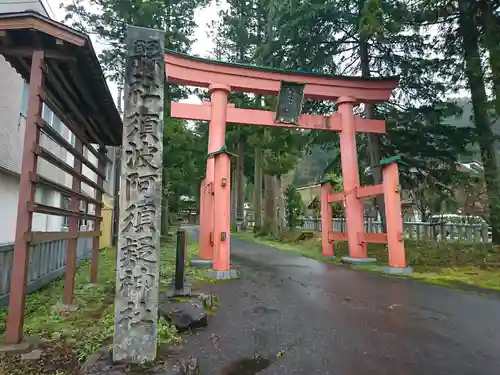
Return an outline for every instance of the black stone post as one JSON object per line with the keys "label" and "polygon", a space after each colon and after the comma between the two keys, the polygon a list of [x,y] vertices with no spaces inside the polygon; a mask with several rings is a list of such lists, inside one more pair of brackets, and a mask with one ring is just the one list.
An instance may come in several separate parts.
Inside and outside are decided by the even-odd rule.
{"label": "black stone post", "polygon": [[185,260],[185,253],[187,242],[186,230],[177,230],[176,256],[175,279],[175,293],[183,293],[184,289],[184,282]]}

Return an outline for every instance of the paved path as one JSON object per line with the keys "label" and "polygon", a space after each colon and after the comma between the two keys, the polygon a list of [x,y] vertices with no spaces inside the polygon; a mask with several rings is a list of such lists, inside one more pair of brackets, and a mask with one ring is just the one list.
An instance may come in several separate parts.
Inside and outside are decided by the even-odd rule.
{"label": "paved path", "polygon": [[[257,374],[281,375],[302,374],[379,375],[445,374],[462,375],[499,374],[500,368],[500,301],[407,280],[389,278],[306,259],[268,247],[232,238],[232,262],[241,266],[241,279],[234,282],[211,285],[212,290],[220,297],[221,305],[215,317],[209,317],[209,328],[187,337],[187,346],[199,359],[203,375],[243,375],[258,373],[246,366],[234,370],[230,364],[241,359],[257,356],[274,356],[282,349],[282,355]],[[256,365],[268,365],[262,361]]]}

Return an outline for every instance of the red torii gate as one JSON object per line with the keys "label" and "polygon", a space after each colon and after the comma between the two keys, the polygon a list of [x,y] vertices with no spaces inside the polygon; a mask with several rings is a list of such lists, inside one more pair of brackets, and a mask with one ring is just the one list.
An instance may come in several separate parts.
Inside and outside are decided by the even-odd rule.
{"label": "red torii gate", "polygon": [[[389,267],[403,270],[406,266],[402,230],[402,222],[398,186],[399,182],[397,163],[389,163],[383,169],[384,185],[360,187],[355,132],[365,132],[382,134],[386,133],[385,121],[363,118],[353,114],[353,106],[359,103],[376,103],[388,100],[397,83],[397,78],[379,78],[341,77],[228,63],[190,56],[165,50],[165,68],[168,81],[172,83],[209,88],[211,100],[200,105],[181,103],[172,103],[170,116],[190,120],[210,121],[206,175],[201,188],[199,255],[201,260],[213,261],[213,270],[218,272],[218,277],[226,277],[230,269],[230,160],[225,149],[226,123],[231,123],[340,132],[340,145],[344,192],[332,194],[329,182],[323,182],[321,195],[322,215],[322,255],[334,256],[333,241],[338,240],[349,240],[349,261],[356,262],[367,261],[366,242],[388,243],[390,255]],[[338,111],[329,116],[301,114],[295,123],[276,122],[276,112],[237,108],[228,102],[229,92],[247,92],[266,95],[278,95],[284,82],[301,85],[304,81],[303,92],[304,98],[320,100],[336,100]],[[385,196],[387,216],[387,234],[369,234],[364,232],[364,223],[362,199],[381,194]],[[347,227],[346,233],[336,233],[332,231],[332,214],[330,202],[345,199]]]}

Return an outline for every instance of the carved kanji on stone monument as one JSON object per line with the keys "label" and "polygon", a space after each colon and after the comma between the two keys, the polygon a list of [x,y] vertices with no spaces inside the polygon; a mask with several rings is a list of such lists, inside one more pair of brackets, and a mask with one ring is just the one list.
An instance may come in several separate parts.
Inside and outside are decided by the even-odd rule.
{"label": "carved kanji on stone monument", "polygon": [[115,361],[124,361],[138,363],[155,359],[157,342],[156,335],[158,300],[160,227],[161,213],[163,114],[163,91],[165,74],[163,60],[164,33],[160,31],[129,26],[127,30],[127,68],[125,80],[125,103],[120,204],[115,310],[115,329],[113,355]]}

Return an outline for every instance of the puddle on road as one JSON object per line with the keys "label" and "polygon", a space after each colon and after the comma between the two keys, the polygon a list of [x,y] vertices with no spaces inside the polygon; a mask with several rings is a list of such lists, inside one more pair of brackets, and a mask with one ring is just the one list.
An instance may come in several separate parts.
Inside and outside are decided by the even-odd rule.
{"label": "puddle on road", "polygon": [[258,357],[256,358],[244,358],[240,360],[233,362],[222,369],[221,375],[253,375],[257,374],[261,371],[269,367],[272,362],[269,358]]}

